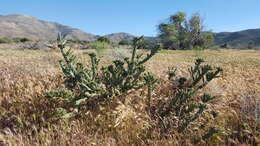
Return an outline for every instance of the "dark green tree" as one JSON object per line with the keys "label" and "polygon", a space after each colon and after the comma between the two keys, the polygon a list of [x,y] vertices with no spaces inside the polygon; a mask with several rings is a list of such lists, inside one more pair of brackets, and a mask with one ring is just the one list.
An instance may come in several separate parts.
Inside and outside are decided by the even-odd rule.
{"label": "dark green tree", "polygon": [[186,18],[186,14],[182,12],[179,12],[169,17],[169,23],[163,23],[159,25],[159,33],[160,31],[159,37],[165,49],[191,49],[197,47],[205,48],[209,47],[212,43],[214,39],[212,33],[205,33],[203,29],[203,23],[200,15],[199,14],[195,14],[189,19]]}
{"label": "dark green tree", "polygon": [[122,40],[117,44],[122,45],[130,45],[131,43],[127,40]]}
{"label": "dark green tree", "polygon": [[99,37],[97,40],[97,41],[102,42],[110,43],[110,40],[108,38],[104,37]]}
{"label": "dark green tree", "polygon": [[248,49],[255,49],[253,48],[257,45],[256,44],[254,41],[250,41],[247,46]]}

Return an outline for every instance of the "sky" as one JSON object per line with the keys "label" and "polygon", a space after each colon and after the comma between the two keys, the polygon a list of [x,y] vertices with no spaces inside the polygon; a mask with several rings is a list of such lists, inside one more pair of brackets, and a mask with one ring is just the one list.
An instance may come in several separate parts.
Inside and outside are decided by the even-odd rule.
{"label": "sky", "polygon": [[37,17],[38,19],[57,22],[66,25],[84,30],[86,32],[98,35],[102,35],[119,32],[124,32],[136,35],[154,36],[158,35],[157,26],[164,21],[171,15],[179,11],[186,12],[189,18],[193,13],[198,13],[204,18],[204,25],[207,30],[218,32],[228,31],[229,32],[247,29],[260,28],[260,0],[1,0],[0,9],[0,15],[15,14],[23,14]]}

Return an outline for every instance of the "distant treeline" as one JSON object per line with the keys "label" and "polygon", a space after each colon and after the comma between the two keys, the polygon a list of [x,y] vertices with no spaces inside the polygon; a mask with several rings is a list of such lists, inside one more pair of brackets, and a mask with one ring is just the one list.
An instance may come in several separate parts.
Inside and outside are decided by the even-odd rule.
{"label": "distant treeline", "polygon": [[33,41],[31,39],[25,38],[9,38],[3,37],[5,38],[0,38],[0,44],[5,43],[25,43],[23,42]]}

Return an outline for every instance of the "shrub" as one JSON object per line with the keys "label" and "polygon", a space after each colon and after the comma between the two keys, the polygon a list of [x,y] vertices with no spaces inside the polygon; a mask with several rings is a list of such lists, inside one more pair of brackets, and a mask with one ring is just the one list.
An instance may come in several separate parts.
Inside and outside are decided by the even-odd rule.
{"label": "shrub", "polygon": [[248,49],[254,49],[256,45],[257,44],[253,41],[250,41],[247,46]]}
{"label": "shrub", "polygon": [[104,42],[100,42],[99,41],[95,42],[92,42],[89,44],[91,49],[99,50],[109,48],[110,47],[108,43]]}
{"label": "shrub", "polygon": [[12,43],[13,41],[11,39],[5,38],[0,38],[0,44],[3,43]]}
{"label": "shrub", "polygon": [[220,44],[220,48],[229,49],[231,48],[229,44],[225,43],[221,45]]}
{"label": "shrub", "polygon": [[23,43],[25,42],[32,41],[30,39],[26,38],[15,38],[11,39],[7,38],[0,38],[0,43],[14,43],[12,42],[17,43],[21,43],[19,42]]}
{"label": "shrub", "polygon": [[23,43],[25,42],[32,41],[30,39],[26,38],[20,38],[20,40],[19,41]]}

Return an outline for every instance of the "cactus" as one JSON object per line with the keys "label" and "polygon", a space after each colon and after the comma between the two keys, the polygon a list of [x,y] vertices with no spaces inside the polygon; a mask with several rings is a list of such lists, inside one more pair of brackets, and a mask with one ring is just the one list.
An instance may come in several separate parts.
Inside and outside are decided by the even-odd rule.
{"label": "cactus", "polygon": [[65,51],[65,47],[67,42],[68,41],[64,40],[64,36],[59,35],[58,40],[57,38],[58,46],[64,59],[59,62],[62,70],[65,76],[65,82],[66,88],[72,91],[77,94],[77,96],[74,100],[75,104],[77,105],[81,103],[83,101],[90,97],[98,96],[102,95],[105,91],[104,87],[102,85],[97,71],[98,67],[99,60],[96,56],[96,55],[92,53],[90,54],[89,55],[91,59],[91,68],[85,68],[82,63],[78,61],[76,56],[73,53],[71,49]]}
{"label": "cactus", "polygon": [[155,78],[152,74],[148,72],[148,74],[147,72],[144,76],[145,84],[146,84],[148,89],[147,102],[148,107],[150,108],[151,104],[152,97],[152,93],[155,87],[155,83],[158,82],[158,79],[155,79]]}
{"label": "cactus", "polygon": [[168,78],[169,80],[176,76],[177,68],[171,67],[173,68],[168,68]]}
{"label": "cactus", "polygon": [[[160,103],[158,111],[160,119],[176,121],[177,125],[177,130],[181,133],[185,131],[187,127],[196,121],[203,113],[207,108],[207,104],[216,97],[206,93],[201,97],[195,96],[198,91],[204,87],[211,81],[220,76],[218,76],[222,69],[218,67],[214,68],[209,65],[203,65],[204,59],[197,59],[195,62],[195,66],[189,69],[190,76],[189,78],[181,77],[177,79],[178,83],[177,89],[170,96],[162,105],[161,101]],[[171,80],[176,74],[176,69],[169,69],[168,74]],[[164,128],[165,133],[170,130],[171,125],[164,126],[168,122],[163,122]],[[215,132],[210,132],[203,137],[207,138]]]}
{"label": "cactus", "polygon": [[76,90],[80,92],[80,96],[78,96],[83,98],[87,97],[91,97],[95,96],[100,95],[104,92],[104,90],[99,79],[99,77],[97,73],[97,68],[99,60],[97,59],[95,54],[89,54],[89,55],[91,59],[91,68],[84,68],[82,63],[80,63],[76,61],[76,57],[73,55],[71,49],[67,51],[62,53],[65,61],[60,61],[60,65],[65,76],[66,77],[65,82],[66,87],[70,89],[75,91]]}
{"label": "cactus", "polygon": [[102,70],[103,76],[103,80],[107,90],[108,90],[109,95],[107,96],[112,96],[121,94],[126,92],[132,89],[138,89],[144,86],[145,86],[145,82],[143,80],[145,69],[144,63],[146,62],[158,52],[159,46],[155,46],[147,56],[143,58],[142,56],[144,55],[140,54],[136,54],[137,49],[142,49],[143,45],[142,43],[143,39],[143,37],[138,37],[140,38],[135,38],[133,42],[133,49],[131,58],[124,58],[124,60],[116,60],[112,62],[114,63],[108,66],[109,67],[104,67]]}
{"label": "cactus", "polygon": [[[137,49],[142,49],[143,45],[143,37],[136,38],[133,43],[133,50],[131,59],[125,57],[124,60],[114,60],[112,64],[101,68],[100,71],[98,66],[100,59],[97,58],[96,54],[92,53],[89,54],[91,67],[88,68],[84,67],[82,63],[78,61],[76,57],[71,49],[66,49],[67,42],[65,39],[66,35],[59,34],[57,41],[57,45],[60,50],[64,60],[59,61],[60,65],[65,77],[65,81],[64,81],[66,89],[62,90],[52,91],[46,94],[48,98],[58,99],[57,96],[65,96],[63,97],[58,97],[61,98],[74,108],[76,108],[77,112],[82,103],[93,97],[103,98],[110,97],[116,95],[120,95],[130,90],[134,89],[138,89],[147,85],[150,87],[153,83],[154,78],[149,73],[146,79],[145,76],[145,70],[144,63],[157,53],[159,46],[152,48],[150,53],[146,57],[142,57],[142,54],[137,54]],[[61,108],[63,112],[57,112],[60,113],[65,113],[67,114],[61,117],[70,117],[76,114],[66,111],[72,107],[71,106],[67,109]],[[73,93],[73,96],[67,97],[68,93]],[[145,82],[147,79],[147,83]]]}

